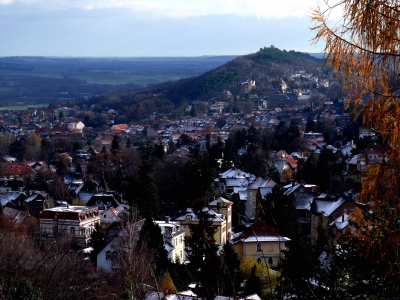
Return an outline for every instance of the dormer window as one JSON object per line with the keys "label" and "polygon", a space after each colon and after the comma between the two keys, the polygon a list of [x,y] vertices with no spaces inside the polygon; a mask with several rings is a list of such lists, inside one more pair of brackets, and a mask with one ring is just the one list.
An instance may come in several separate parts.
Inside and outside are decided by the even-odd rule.
{"label": "dormer window", "polygon": [[191,216],[189,215],[186,216],[186,221],[191,221]]}

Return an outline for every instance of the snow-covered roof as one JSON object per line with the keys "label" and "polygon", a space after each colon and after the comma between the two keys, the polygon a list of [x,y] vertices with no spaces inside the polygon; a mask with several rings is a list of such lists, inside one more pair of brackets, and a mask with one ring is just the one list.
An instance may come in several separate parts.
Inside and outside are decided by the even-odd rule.
{"label": "snow-covered roof", "polygon": [[220,177],[223,179],[230,178],[250,178],[251,174],[249,173],[247,173],[239,169],[235,168],[232,168],[222,173],[220,173]]}
{"label": "snow-covered roof", "polygon": [[4,206],[8,203],[16,199],[21,193],[19,192],[8,192],[10,193],[2,194],[0,196],[0,201],[2,206]]}
{"label": "snow-covered roof", "polygon": [[281,242],[290,241],[290,238],[280,236],[267,225],[263,221],[258,221],[252,225],[233,237],[230,241],[233,245],[239,242]]}
{"label": "snow-covered roof", "polygon": [[239,199],[242,201],[247,201],[247,189],[245,190],[239,191]]}
{"label": "snow-covered roof", "polygon": [[295,204],[296,210],[306,210],[310,211],[311,207],[311,204],[313,200],[313,197],[308,197],[304,198],[296,198]]}
{"label": "snow-covered roof", "polygon": [[262,198],[264,198],[267,194],[272,192],[272,187],[260,187],[260,193]]}
{"label": "snow-covered roof", "polygon": [[225,186],[234,187],[238,187],[247,186],[249,182],[248,179],[244,178],[228,178],[226,179],[225,180]]}
{"label": "snow-covered roof", "polygon": [[343,214],[335,220],[333,221],[328,225],[333,226],[335,226],[337,229],[341,230],[345,228],[348,224],[348,217],[350,217],[346,214]]}
{"label": "snow-covered roof", "polygon": [[322,213],[326,217],[330,215],[343,204],[346,200],[346,199],[342,197],[338,199],[330,201],[324,200],[315,200],[316,208],[316,209],[318,213]]}
{"label": "snow-covered roof", "polygon": [[[203,212],[207,212],[210,216],[211,217],[213,222],[224,222],[225,220],[225,216],[216,212],[213,210],[206,207],[202,209]],[[184,221],[188,218],[186,217],[190,217],[191,221],[198,221],[198,217],[197,216],[194,212],[192,208],[188,208],[185,215],[176,218],[177,221]]]}
{"label": "snow-covered roof", "polygon": [[227,207],[232,205],[234,203],[224,198],[220,197],[217,199],[216,199],[209,203],[210,206],[217,206],[219,202],[220,204],[221,202],[221,206],[223,207]]}

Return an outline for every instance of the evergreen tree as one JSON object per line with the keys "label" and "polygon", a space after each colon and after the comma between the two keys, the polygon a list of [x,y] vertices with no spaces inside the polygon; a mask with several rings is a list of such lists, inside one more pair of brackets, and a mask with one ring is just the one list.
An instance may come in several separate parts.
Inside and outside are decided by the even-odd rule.
{"label": "evergreen tree", "polygon": [[257,276],[256,275],[256,265],[254,265],[245,286],[245,294],[248,295],[255,294],[255,293],[260,296],[262,295],[261,286],[261,282],[259,277]]}
{"label": "evergreen tree", "polygon": [[341,165],[337,164],[337,157],[333,151],[325,146],[324,146],[320,153],[316,167],[316,183],[318,186],[320,191],[328,191],[333,192],[333,180],[335,176],[340,174],[342,170]]}
{"label": "evergreen tree", "polygon": [[105,231],[101,225],[100,223],[96,223],[94,227],[94,229],[90,235],[90,240],[89,244],[93,249],[90,253],[90,259],[92,263],[96,266],[97,266],[97,256],[98,254],[102,249],[104,245]]}
{"label": "evergreen tree", "polygon": [[[279,285],[276,290],[278,293],[278,299],[287,295],[296,295],[298,299],[302,299],[306,300],[316,298],[317,289],[314,285],[310,284],[310,279],[316,279],[320,273],[321,269],[319,258],[320,252],[317,252],[314,246],[310,242],[309,236],[296,235],[289,243],[289,247],[290,251],[287,251],[284,260],[282,260],[280,268],[281,272],[279,279]],[[323,299],[323,297],[317,297],[319,299]]]}
{"label": "evergreen tree", "polygon": [[282,181],[280,179],[280,175],[279,171],[275,165],[274,163],[273,165],[269,167],[268,172],[268,177],[278,184]]}
{"label": "evergreen tree", "polygon": [[314,132],[315,130],[315,124],[314,120],[310,117],[308,117],[306,125],[305,132]]}
{"label": "evergreen tree", "polygon": [[11,187],[13,191],[18,191],[19,188],[19,184],[16,177],[15,176],[12,182]]}
{"label": "evergreen tree", "polygon": [[311,151],[310,155],[306,161],[306,163],[304,167],[298,172],[297,176],[300,180],[304,180],[306,183],[310,183],[315,184],[317,181],[316,177],[317,161],[318,161],[316,155],[314,151]]}
{"label": "evergreen tree", "polygon": [[297,220],[295,207],[292,198],[286,195],[284,189],[279,185],[275,185],[272,189],[272,191],[266,195],[265,199],[262,200],[261,206],[260,215],[265,222],[269,227],[274,228],[279,235],[287,237],[292,238],[298,235],[300,230],[300,226]]}
{"label": "evergreen tree", "polygon": [[131,148],[132,145],[131,142],[130,138],[128,138],[126,144],[126,148],[129,148],[127,149]]}
{"label": "evergreen tree", "polygon": [[136,190],[134,195],[128,195],[129,198],[133,198],[134,204],[138,207],[140,215],[144,217],[152,217],[157,218],[159,214],[159,208],[158,189],[155,182],[153,175],[152,176],[153,166],[149,161],[143,161],[138,172],[138,179],[135,184]]}
{"label": "evergreen tree", "polygon": [[113,139],[111,143],[111,150],[114,151],[119,150],[120,146],[119,145],[119,140],[117,135],[114,135]]}
{"label": "evergreen tree", "polygon": [[139,236],[139,241],[138,243],[140,247],[144,242],[149,250],[154,251],[154,258],[156,269],[157,275],[162,270],[166,270],[168,266],[168,254],[165,248],[163,236],[161,232],[161,228],[155,223],[151,217],[146,217],[145,222],[140,231]]}
{"label": "evergreen tree", "polygon": [[193,276],[186,264],[176,263],[171,263],[169,266],[169,271],[174,283],[176,287],[179,291],[184,291],[188,289],[188,285],[193,282]]}
{"label": "evergreen tree", "polygon": [[24,143],[18,140],[17,140],[10,144],[9,151],[9,155],[16,157],[19,160],[17,161],[21,161],[24,159],[26,151],[26,148]]}
{"label": "evergreen tree", "polygon": [[188,257],[190,261],[190,265],[192,270],[197,273],[197,281],[201,283],[201,287],[196,291],[199,295],[212,298],[219,292],[219,285],[218,274],[220,266],[220,261],[217,254],[218,248],[214,237],[217,227],[212,226],[213,222],[213,215],[210,214],[208,208],[201,209],[203,208],[194,209],[198,223],[190,225],[189,224],[191,235],[188,239],[188,245],[189,249],[188,253]]}
{"label": "evergreen tree", "polygon": [[239,294],[243,280],[244,278],[240,268],[240,260],[238,255],[235,251],[231,243],[227,243],[223,245],[223,247],[220,256],[221,261],[220,284],[220,290],[223,296],[236,296]]}

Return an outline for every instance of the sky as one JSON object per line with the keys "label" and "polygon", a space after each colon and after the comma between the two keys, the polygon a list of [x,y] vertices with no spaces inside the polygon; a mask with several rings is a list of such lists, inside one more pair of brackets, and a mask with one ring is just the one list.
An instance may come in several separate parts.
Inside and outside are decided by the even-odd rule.
{"label": "sky", "polygon": [[229,55],[242,55],[257,52],[260,48],[273,45],[280,49],[319,53],[323,50],[323,45],[313,45],[311,40],[315,34],[310,29],[313,25],[310,18],[311,8],[317,5],[316,0],[131,0],[0,0],[0,56],[46,56],[101,57],[108,56],[121,57]]}

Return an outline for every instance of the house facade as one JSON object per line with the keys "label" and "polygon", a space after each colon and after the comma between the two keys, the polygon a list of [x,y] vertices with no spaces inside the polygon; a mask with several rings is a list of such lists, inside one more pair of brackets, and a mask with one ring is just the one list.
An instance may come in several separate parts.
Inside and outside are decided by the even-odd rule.
{"label": "house facade", "polygon": [[[353,213],[357,205],[355,201],[352,193],[346,193],[348,194],[338,198],[331,197],[328,195],[322,194],[318,197],[313,199],[310,212],[311,214],[311,242],[315,243],[320,236],[321,232],[329,232],[329,224],[338,224],[340,219],[347,219],[348,215]],[[332,244],[336,239],[331,239],[328,241]]]}
{"label": "house facade", "polygon": [[[203,212],[207,213],[212,221],[212,226],[217,227],[214,237],[217,245],[222,245],[226,243],[228,238],[226,232],[227,221],[225,215],[218,213],[211,209],[204,207]],[[177,218],[176,219],[180,224],[184,230],[186,238],[191,236],[190,225],[195,225],[199,224],[199,220],[197,216],[194,212],[192,208],[188,208],[184,215]]]}
{"label": "house facade", "polygon": [[230,201],[221,197],[218,197],[220,198],[214,200],[209,203],[211,209],[220,213],[224,215],[226,220],[226,235],[228,241],[233,232],[232,229],[232,208],[233,202]]}
{"label": "house facade", "polygon": [[182,227],[179,222],[173,221],[167,216],[164,221],[154,221],[161,229],[164,241],[164,246],[168,253],[168,259],[175,263],[175,262],[180,261],[186,261],[185,246],[185,231]]}
{"label": "house facade", "polygon": [[90,235],[94,229],[95,224],[100,222],[100,215],[97,207],[73,206],[61,206],[53,208],[45,209],[40,213],[39,219],[41,236],[42,239],[55,239],[63,235],[71,235],[77,244],[83,248],[88,247],[90,238]]}
{"label": "house facade", "polygon": [[290,242],[290,239],[279,235],[262,221],[257,221],[249,227],[234,236],[230,242],[231,242],[236,252],[240,258],[247,256],[253,258],[260,263],[265,262],[270,265],[278,265],[283,256],[282,251],[286,250],[286,242]]}

